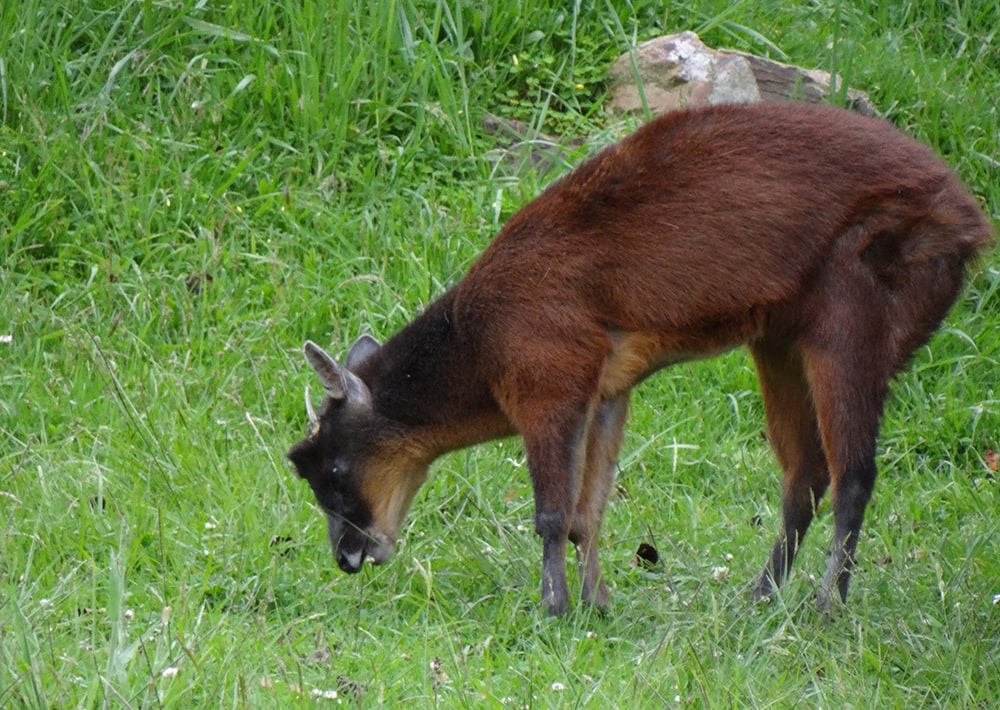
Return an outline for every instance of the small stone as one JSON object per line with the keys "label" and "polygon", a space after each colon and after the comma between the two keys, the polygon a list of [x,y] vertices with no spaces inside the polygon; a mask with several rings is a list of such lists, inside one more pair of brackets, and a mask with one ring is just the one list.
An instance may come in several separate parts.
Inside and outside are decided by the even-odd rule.
{"label": "small stone", "polygon": [[[831,93],[841,90],[839,78],[821,70],[800,68],[736,50],[718,50],[706,46],[695,33],[689,31],[648,40],[617,59],[610,68],[609,107],[614,114],[643,112],[643,95],[650,112],[658,114],[683,108],[732,103],[751,103],[759,101],[802,101],[810,103],[826,103]],[[869,97],[862,91],[847,89],[845,93],[848,107],[864,115],[873,116],[877,113]]]}

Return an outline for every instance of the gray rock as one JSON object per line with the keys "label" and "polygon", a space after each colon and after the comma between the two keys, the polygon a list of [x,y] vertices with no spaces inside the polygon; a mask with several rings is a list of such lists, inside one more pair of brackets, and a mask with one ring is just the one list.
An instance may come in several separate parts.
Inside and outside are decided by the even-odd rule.
{"label": "gray rock", "polygon": [[723,55],[705,46],[694,32],[684,32],[679,34],[662,37],[642,43],[635,50],[618,58],[610,68],[610,107],[613,112],[622,113],[643,110],[643,99],[654,114],[686,107],[739,102],[754,102],[761,99],[749,62],[737,55]]}
{"label": "gray rock", "polygon": [[[643,111],[645,103],[653,114],[686,107],[767,100],[777,101],[800,100],[813,103],[825,102],[832,92],[840,89],[839,78],[835,80],[825,71],[804,69],[734,50],[715,50],[704,45],[695,33],[688,31],[647,41],[617,59],[610,68],[609,107],[614,114]],[[864,92],[847,89],[848,106],[861,113],[874,116],[876,108]]]}

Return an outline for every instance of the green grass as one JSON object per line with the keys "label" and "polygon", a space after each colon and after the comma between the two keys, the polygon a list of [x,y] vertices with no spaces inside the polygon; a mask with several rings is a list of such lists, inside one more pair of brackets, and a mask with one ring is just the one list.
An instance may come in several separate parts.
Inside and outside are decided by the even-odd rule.
{"label": "green grass", "polygon": [[[1000,275],[993,255],[984,259],[945,328],[899,380],[884,424],[879,460],[882,473],[868,517],[850,607],[828,620],[811,607],[830,527],[822,515],[787,586],[772,605],[752,606],[746,594],[778,526],[778,474],[762,434],[762,407],[751,365],[742,352],[662,373],[637,391],[616,494],[607,517],[602,561],[614,596],[607,615],[576,607],[566,619],[547,620],[539,608],[540,547],[531,529],[530,485],[518,441],[491,444],[442,459],[414,506],[393,562],[351,578],[335,571],[311,494],[282,458],[305,429],[302,388],[312,382],[298,349],[307,337],[341,350],[361,331],[385,338],[459,277],[506,218],[539,191],[542,179],[499,171],[485,157],[495,146],[480,124],[487,111],[576,136],[598,133],[611,123],[601,110],[604,68],[633,43],[670,31],[697,29],[705,41],[841,72],[903,129],[936,147],[996,217],[1000,213],[999,6],[986,0],[621,2],[349,0],[330,2],[209,3],[193,0],[64,3],[22,0],[0,5],[0,336],[0,484],[0,707],[277,707],[331,703],[457,707],[920,707],[989,707],[1000,697],[1000,491],[983,457],[999,442]],[[629,560],[642,541],[655,543],[664,560],[652,570],[632,570]]]}

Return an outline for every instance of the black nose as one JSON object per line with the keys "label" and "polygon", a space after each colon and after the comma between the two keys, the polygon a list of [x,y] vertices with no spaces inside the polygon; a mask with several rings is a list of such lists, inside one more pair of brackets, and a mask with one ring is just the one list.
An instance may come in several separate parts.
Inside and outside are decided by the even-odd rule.
{"label": "black nose", "polygon": [[353,574],[357,573],[361,570],[364,558],[363,549],[353,550],[346,550],[342,544],[338,549],[336,555],[336,560],[338,565],[341,570],[349,574]]}

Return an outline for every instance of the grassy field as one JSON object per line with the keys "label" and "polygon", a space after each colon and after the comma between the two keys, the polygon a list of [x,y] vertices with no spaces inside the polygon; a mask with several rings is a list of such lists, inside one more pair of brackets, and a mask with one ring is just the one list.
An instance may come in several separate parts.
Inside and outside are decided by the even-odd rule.
{"label": "grassy field", "polygon": [[[879,448],[880,479],[867,519],[850,607],[825,619],[811,605],[831,526],[822,514],[787,585],[771,605],[753,606],[747,593],[778,527],[779,474],[762,434],[762,404],[751,364],[743,352],[664,372],[637,391],[602,552],[613,602],[604,616],[582,607],[552,621],[539,608],[540,546],[532,530],[530,485],[519,441],[500,442],[443,458],[416,502],[394,561],[350,578],[336,571],[311,493],[282,457],[306,429],[301,392],[312,380],[298,349],[308,337],[339,353],[362,331],[386,338],[459,277],[507,217],[539,191],[546,178],[494,164],[495,141],[481,126],[487,112],[529,122],[551,133],[594,136],[614,123],[602,110],[604,71],[616,55],[655,35],[692,28],[706,41],[842,73],[901,128],[938,149],[996,218],[1000,212],[1000,10],[993,0],[599,1],[338,0],[211,3],[201,0],[22,0],[0,4],[0,634],[0,707],[282,707],[332,703],[428,707],[993,707],[1000,696],[1000,495],[994,448],[999,448],[1000,274],[992,254],[979,264],[947,325],[897,382]],[[641,541],[657,545],[663,560],[650,570],[629,565]]]}

